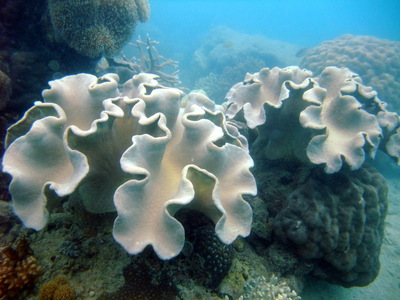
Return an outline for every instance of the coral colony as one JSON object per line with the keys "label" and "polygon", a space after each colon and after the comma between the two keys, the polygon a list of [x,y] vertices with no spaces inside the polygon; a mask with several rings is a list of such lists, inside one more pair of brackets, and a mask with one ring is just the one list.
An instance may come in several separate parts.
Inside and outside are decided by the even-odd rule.
{"label": "coral colony", "polygon": [[134,29],[138,22],[145,22],[148,18],[150,9],[147,0],[89,1],[71,1],[49,0],[49,6],[50,16],[54,27],[68,45],[79,53],[89,57],[100,57],[103,53],[108,56],[116,55],[121,49],[132,37]]}
{"label": "coral colony", "polygon": [[27,227],[39,230],[46,225],[48,218],[46,204],[49,200],[46,191],[50,188],[61,197],[75,192],[75,196],[80,197],[89,212],[102,213],[116,210],[118,214],[113,231],[114,238],[130,253],[138,253],[151,244],[160,258],[169,259],[180,253],[184,244],[184,228],[173,216],[181,208],[186,206],[202,212],[215,222],[215,229],[221,240],[228,244],[232,243],[238,235],[247,236],[250,231],[252,215],[250,205],[241,198],[243,194],[256,194],[256,182],[249,170],[253,162],[248,152],[246,139],[238,132],[237,128],[227,123],[221,109],[203,94],[191,93],[185,107],[181,108],[180,103],[183,93],[178,89],[159,86],[156,75],[142,73],[125,83],[121,92],[118,88],[118,75],[110,74],[100,78],[86,74],[71,76],[50,83],[51,89],[43,91],[44,101],[38,102],[27,112],[22,120],[9,129],[8,148],[4,158],[4,170],[14,176],[10,188],[13,198],[15,211]]}

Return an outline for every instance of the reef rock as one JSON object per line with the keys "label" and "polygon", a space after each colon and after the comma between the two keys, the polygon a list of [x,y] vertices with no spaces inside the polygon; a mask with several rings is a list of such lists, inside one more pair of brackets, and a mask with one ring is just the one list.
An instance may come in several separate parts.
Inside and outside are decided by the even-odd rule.
{"label": "reef rock", "polygon": [[140,253],[147,245],[151,245],[160,258],[169,259],[179,254],[183,247],[185,239],[184,228],[174,215],[180,208],[184,207],[200,211],[214,222],[217,236],[226,244],[232,243],[237,236],[247,236],[250,231],[252,216],[250,205],[242,199],[243,194],[257,194],[255,181],[249,169],[254,165],[247,148],[247,141],[236,128],[225,121],[225,117],[220,108],[204,95],[197,93],[190,94],[184,108],[179,107],[183,94],[180,90],[159,85],[155,75],[141,73],[125,83],[120,92],[117,74],[108,74],[100,78],[86,74],[70,76],[50,82],[50,89],[43,91],[44,102],[36,102],[20,121],[8,129],[7,146],[2,169],[13,177],[10,187],[15,212],[27,227],[40,230],[47,224],[48,211],[60,196],[71,195],[81,199],[86,209],[93,213],[117,211],[118,215],[114,223],[113,236],[130,254]]}

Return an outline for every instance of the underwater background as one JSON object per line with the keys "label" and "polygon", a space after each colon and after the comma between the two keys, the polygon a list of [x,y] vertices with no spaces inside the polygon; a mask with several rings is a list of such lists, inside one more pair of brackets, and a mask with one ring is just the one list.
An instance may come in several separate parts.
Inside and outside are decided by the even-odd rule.
{"label": "underwater background", "polygon": [[[3,169],[0,179],[0,299],[322,299],[400,299],[400,153],[400,1],[357,0],[317,1],[274,0],[220,1],[147,0],[40,0],[33,2],[17,0],[0,2],[0,153]],[[158,225],[154,207],[131,199],[143,199],[149,201],[164,196],[177,200],[162,217],[165,226]],[[358,105],[323,110],[326,89],[328,97],[338,85],[340,95]],[[146,188],[144,183],[158,161],[160,176]],[[67,122],[59,127],[47,122],[62,111]],[[46,129],[40,139],[28,139],[34,125]],[[86,101],[102,101],[110,98],[121,99],[103,103],[104,107],[81,105]],[[327,145],[316,141],[327,132],[332,132],[333,142]],[[75,121],[91,109],[95,110],[82,120],[82,130],[73,129]],[[172,146],[159,141],[165,132],[172,133]],[[345,150],[332,159],[330,149],[339,144]],[[184,202],[189,186],[193,189],[193,206]],[[184,139],[198,133],[205,141]],[[154,219],[157,224],[152,234],[146,234]],[[125,120],[133,116],[126,127],[113,119]],[[59,147],[66,150],[56,163]],[[171,119],[183,124],[181,128],[173,127]],[[189,126],[208,123],[191,132]],[[211,152],[211,145],[226,152]],[[153,149],[168,149],[162,155]],[[185,175],[190,185],[178,179]],[[83,153],[75,156],[68,149]],[[144,72],[159,76],[137,75]]]}

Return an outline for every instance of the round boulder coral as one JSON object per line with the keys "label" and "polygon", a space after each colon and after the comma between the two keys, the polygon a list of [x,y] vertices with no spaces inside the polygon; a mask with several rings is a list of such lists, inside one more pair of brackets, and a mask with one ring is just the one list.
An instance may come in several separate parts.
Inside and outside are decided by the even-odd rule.
{"label": "round boulder coral", "polygon": [[116,54],[131,38],[135,27],[139,21],[145,22],[149,15],[149,5],[147,0],[82,0],[78,1],[70,0],[49,0],[49,7],[51,20],[56,31],[69,46],[76,50],[80,54],[91,57],[98,57],[103,54],[109,56]]}
{"label": "round boulder coral", "polygon": [[332,40],[323,42],[318,46],[306,51],[301,63],[301,67],[307,68],[318,74],[326,67],[331,66],[345,67],[357,73],[363,78],[364,84],[373,86],[379,93],[380,98],[388,102],[389,108],[398,112],[400,111],[400,103],[397,96],[400,92],[400,42],[385,40],[370,36],[358,36],[347,34]]}
{"label": "round boulder coral", "polygon": [[341,172],[331,175],[324,174],[319,168],[314,169],[303,184],[298,187],[288,198],[286,206],[277,216],[274,221],[274,231],[280,241],[294,248],[299,256],[309,262],[314,264],[314,275],[326,281],[347,287],[368,285],[375,279],[379,272],[380,267],[379,256],[384,234],[384,222],[387,212],[387,186],[384,178],[371,167],[365,167],[353,172]]}

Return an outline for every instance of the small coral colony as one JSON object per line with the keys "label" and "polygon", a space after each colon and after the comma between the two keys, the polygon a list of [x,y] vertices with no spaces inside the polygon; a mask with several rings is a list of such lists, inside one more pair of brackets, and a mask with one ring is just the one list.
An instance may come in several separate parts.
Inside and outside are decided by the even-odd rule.
{"label": "small coral colony", "polygon": [[[50,88],[42,90],[42,99],[29,108],[17,122],[10,112],[2,120],[2,124],[10,124],[4,141],[3,172],[10,175],[9,191],[13,202],[1,201],[0,214],[0,299],[188,299],[298,299],[306,275],[347,287],[369,285],[377,276],[387,208],[387,183],[370,162],[381,151],[400,164],[400,119],[398,114],[389,110],[372,87],[364,85],[359,75],[345,67],[323,66],[326,51],[333,57],[335,42],[325,44],[307,53],[302,62],[318,73],[294,66],[264,68],[253,74],[243,74],[243,80],[226,91],[225,102],[217,104],[201,90],[189,92],[180,88],[176,72],[168,74],[162,70],[177,63],[159,56],[150,38],[136,42],[140,57],[132,60],[111,58],[131,39],[136,24],[147,20],[150,12],[147,0],[97,1],[65,1],[49,0],[47,10],[54,34],[81,57],[98,62],[95,71],[59,77],[49,82]],[[2,69],[0,75],[3,107],[8,108],[9,89],[18,83]],[[368,53],[369,38],[355,38],[359,50]],[[351,50],[352,35],[337,40]],[[74,19],[86,17],[88,24],[84,29]],[[400,45],[393,42],[390,46],[394,55],[399,54]],[[378,80],[369,73],[369,85]],[[377,88],[385,89],[382,79]]]}

